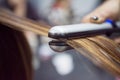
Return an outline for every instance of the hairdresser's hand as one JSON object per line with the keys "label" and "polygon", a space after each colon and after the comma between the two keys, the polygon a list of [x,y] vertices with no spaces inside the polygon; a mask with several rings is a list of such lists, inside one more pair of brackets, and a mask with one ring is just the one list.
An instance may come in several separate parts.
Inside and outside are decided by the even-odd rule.
{"label": "hairdresser's hand", "polygon": [[[92,12],[83,18],[82,22],[86,22],[89,23],[89,22],[96,23],[101,23],[105,21],[106,19],[117,20],[119,19],[120,15],[119,11],[120,13],[120,5],[119,7],[120,3],[120,0],[106,0],[102,5],[97,8]],[[98,17],[98,20],[92,20],[91,17],[93,17],[94,16]]]}
{"label": "hairdresser's hand", "polygon": [[[110,19],[115,21],[116,20],[120,19],[120,0],[106,0],[102,5],[97,8],[92,12],[84,17],[82,21],[82,22],[87,23],[103,23],[106,19]],[[120,38],[115,38],[114,41],[118,43],[120,43]],[[95,16],[99,18],[97,20],[93,20],[93,18],[91,17]]]}

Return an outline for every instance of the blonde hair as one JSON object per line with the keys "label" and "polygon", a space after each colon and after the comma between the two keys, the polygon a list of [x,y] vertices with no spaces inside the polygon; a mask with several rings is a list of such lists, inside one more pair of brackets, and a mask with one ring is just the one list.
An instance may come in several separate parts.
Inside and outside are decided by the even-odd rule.
{"label": "blonde hair", "polygon": [[[95,36],[97,37],[93,37],[82,39],[72,40],[68,40],[67,43],[78,51],[83,55],[90,59],[92,62],[101,67],[105,69],[118,76],[120,76],[120,46],[118,44],[111,40],[102,36]],[[82,47],[84,51],[85,51],[87,52],[82,52],[82,50],[80,50],[80,47]]]}
{"label": "blonde hair", "polygon": [[[91,60],[92,62],[106,70],[107,70],[117,76],[120,76],[120,46],[112,40],[108,38],[101,36],[96,36],[94,37],[90,37],[78,39],[70,40],[66,40],[66,43],[72,47],[83,55]],[[47,36],[49,29],[49,27],[45,25],[41,24],[38,23],[28,19],[24,18],[20,18],[14,15],[10,12],[6,10],[2,9],[0,9],[0,22],[6,25],[11,28],[22,31],[27,30],[34,32],[41,35]],[[80,49],[81,47],[82,49],[82,50]]]}

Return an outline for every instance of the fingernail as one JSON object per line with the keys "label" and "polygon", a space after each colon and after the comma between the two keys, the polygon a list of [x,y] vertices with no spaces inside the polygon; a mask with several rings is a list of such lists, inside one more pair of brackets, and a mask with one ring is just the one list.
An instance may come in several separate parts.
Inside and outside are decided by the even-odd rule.
{"label": "fingernail", "polygon": [[93,16],[89,19],[96,21],[99,19],[97,16]]}
{"label": "fingernail", "polygon": [[91,17],[90,18],[90,22],[97,23],[101,23],[105,21],[101,18],[97,16],[93,16]]}
{"label": "fingernail", "polygon": [[90,17],[90,22],[98,22],[99,18],[100,17],[95,16],[91,16],[93,17]]}

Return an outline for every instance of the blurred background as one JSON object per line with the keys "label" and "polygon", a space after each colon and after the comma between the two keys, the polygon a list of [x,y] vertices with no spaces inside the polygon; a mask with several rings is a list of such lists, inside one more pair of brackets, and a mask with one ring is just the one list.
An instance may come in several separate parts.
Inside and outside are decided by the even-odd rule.
{"label": "blurred background", "polygon": [[[104,70],[94,65],[94,64],[74,50],[71,50],[59,53],[52,50],[50,48],[48,44],[48,42],[51,40],[48,38],[43,36],[37,35],[31,32],[24,32],[27,38],[33,52],[33,58],[32,62],[34,70],[34,79],[32,80],[115,80],[115,77],[110,74]],[[73,24],[80,23],[80,22],[82,18],[93,10],[103,2],[105,0],[0,0],[0,5],[5,7],[11,10],[16,14],[21,17],[26,17],[30,19],[34,20],[39,23],[40,22],[44,24],[51,25],[49,26],[62,25]]]}

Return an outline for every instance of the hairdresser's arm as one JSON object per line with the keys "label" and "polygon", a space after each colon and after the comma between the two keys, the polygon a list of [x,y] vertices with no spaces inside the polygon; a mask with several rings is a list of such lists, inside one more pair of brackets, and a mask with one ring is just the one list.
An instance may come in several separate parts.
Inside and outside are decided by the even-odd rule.
{"label": "hairdresser's arm", "polygon": [[[97,8],[92,12],[84,17],[82,21],[83,22],[87,22],[100,23],[104,22],[106,19],[118,20],[120,17],[120,0],[106,0],[102,5]],[[94,20],[90,20],[90,16],[91,18],[93,16],[97,16],[99,19],[95,21]]]}

